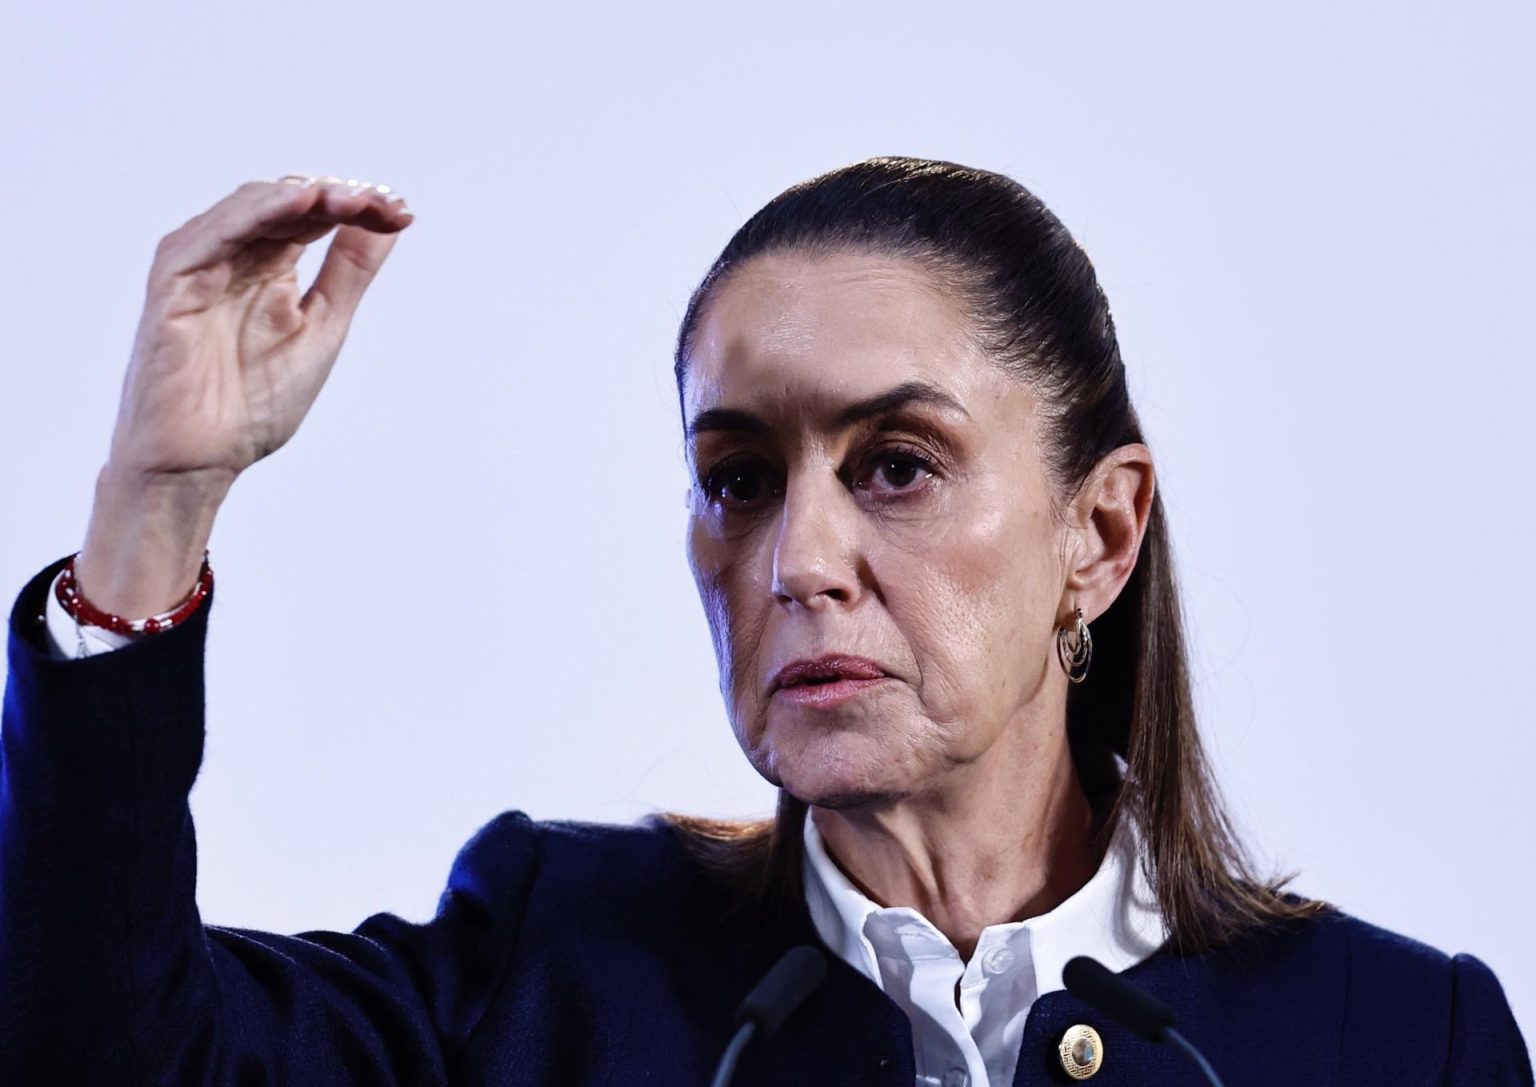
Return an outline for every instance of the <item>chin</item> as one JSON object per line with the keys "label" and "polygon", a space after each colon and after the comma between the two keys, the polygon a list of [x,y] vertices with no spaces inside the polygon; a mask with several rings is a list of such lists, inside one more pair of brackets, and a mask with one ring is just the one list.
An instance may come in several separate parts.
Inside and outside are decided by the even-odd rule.
{"label": "chin", "polygon": [[846,792],[830,792],[812,795],[801,795],[792,790],[788,790],[791,796],[809,806],[834,811],[875,810],[890,807],[902,799],[905,794],[898,792],[864,791]]}
{"label": "chin", "polygon": [[752,760],[764,777],[805,804],[834,810],[887,805],[910,793],[910,782],[890,758],[891,745],[865,735],[844,732],[822,733],[771,737],[762,749],[762,757]]}

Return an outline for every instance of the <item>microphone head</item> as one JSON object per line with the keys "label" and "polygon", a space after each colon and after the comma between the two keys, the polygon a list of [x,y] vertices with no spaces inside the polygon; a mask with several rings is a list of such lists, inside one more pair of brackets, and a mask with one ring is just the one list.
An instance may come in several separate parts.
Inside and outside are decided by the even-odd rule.
{"label": "microphone head", "polygon": [[827,970],[827,959],[821,951],[809,945],[800,945],[790,950],[779,960],[747,995],[737,1010],[736,1025],[753,1022],[761,1036],[768,1037],[775,1033],[787,1017],[824,981]]}
{"label": "microphone head", "polygon": [[1069,992],[1139,1036],[1151,1042],[1162,1042],[1165,1030],[1175,1026],[1175,1018],[1171,1009],[1160,1001],[1132,985],[1092,958],[1080,956],[1069,961],[1063,969],[1063,983]]}

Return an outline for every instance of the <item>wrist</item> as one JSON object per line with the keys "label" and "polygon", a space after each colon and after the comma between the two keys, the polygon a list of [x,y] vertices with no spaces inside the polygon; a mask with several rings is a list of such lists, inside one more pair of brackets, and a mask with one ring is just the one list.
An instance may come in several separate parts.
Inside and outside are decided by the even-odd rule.
{"label": "wrist", "polygon": [[129,638],[165,631],[183,623],[196,611],[211,590],[213,574],[206,555],[199,573],[199,578],[192,592],[173,609],[150,616],[130,617],[108,612],[96,606],[79,588],[76,571],[79,555],[68,562],[57,580],[54,590],[56,599],[82,629],[87,626]]}
{"label": "wrist", "polygon": [[131,618],[146,617],[167,611],[186,598],[198,581],[217,511],[233,480],[223,475],[151,475],[123,470],[109,463],[98,474],[95,500],[83,547],[74,569],[81,593],[100,610]]}

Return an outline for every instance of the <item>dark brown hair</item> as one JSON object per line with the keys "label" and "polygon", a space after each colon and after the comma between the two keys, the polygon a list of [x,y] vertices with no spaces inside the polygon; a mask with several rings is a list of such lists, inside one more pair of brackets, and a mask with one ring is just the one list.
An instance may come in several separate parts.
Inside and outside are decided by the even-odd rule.
{"label": "dark brown hair", "polygon": [[[967,306],[979,341],[996,364],[1030,384],[1044,402],[1048,471],[1061,499],[1070,498],[1102,457],[1119,446],[1145,441],[1129,393],[1109,305],[1087,256],[1043,202],[1011,178],[947,162],[882,156],[843,167],[796,185],[769,202],[737,231],[693,294],[676,340],[675,371],[680,400],[693,337],[706,306],[733,271],[755,256],[776,252],[862,251],[918,261]],[[1121,818],[1133,821],[1144,843],[1146,872],[1177,951],[1213,948],[1256,928],[1309,916],[1325,906],[1281,893],[1285,879],[1260,880],[1223,806],[1203,752],[1193,709],[1181,604],[1161,493],[1155,493],[1136,566],[1121,594],[1093,626],[1092,674],[1068,690],[1067,729],[1078,773],[1100,813],[1101,844]],[[741,901],[799,909],[805,805],[781,790],[775,818],[748,823],[666,814],[694,856],[737,886]],[[1127,761],[1123,782],[1114,768],[1113,754]]]}

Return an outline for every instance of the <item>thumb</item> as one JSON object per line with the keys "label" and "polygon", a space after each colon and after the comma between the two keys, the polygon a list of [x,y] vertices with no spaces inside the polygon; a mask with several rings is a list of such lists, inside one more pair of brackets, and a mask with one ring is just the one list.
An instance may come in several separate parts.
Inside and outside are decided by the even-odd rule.
{"label": "thumb", "polygon": [[328,249],[317,277],[300,304],[305,314],[317,316],[326,323],[334,323],[343,329],[347,327],[365,291],[376,275],[398,238],[398,232],[381,233],[352,225],[339,227]]}

